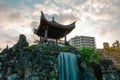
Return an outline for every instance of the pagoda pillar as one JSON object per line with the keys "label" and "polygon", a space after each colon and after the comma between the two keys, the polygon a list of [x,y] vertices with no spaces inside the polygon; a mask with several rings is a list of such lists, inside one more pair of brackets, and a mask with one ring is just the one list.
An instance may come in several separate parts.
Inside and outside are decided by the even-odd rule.
{"label": "pagoda pillar", "polygon": [[65,34],[65,40],[64,38],[65,44],[67,44],[67,38]]}
{"label": "pagoda pillar", "polygon": [[44,40],[46,43],[48,36],[48,28],[47,29],[46,27],[44,36]]}

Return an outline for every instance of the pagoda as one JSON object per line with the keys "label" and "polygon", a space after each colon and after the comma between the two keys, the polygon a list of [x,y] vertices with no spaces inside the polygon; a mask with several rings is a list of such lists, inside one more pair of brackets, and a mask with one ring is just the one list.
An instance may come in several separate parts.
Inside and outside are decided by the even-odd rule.
{"label": "pagoda", "polygon": [[45,16],[43,12],[41,10],[41,14],[40,23],[37,30],[36,28],[34,31],[34,33],[40,37],[40,40],[47,41],[49,39],[55,39],[56,41],[60,39],[61,38],[65,37],[65,44],[66,42],[66,35],[70,33],[75,27],[75,22],[72,23],[68,25],[63,25],[59,23],[54,20],[54,16],[51,21],[48,21]]}

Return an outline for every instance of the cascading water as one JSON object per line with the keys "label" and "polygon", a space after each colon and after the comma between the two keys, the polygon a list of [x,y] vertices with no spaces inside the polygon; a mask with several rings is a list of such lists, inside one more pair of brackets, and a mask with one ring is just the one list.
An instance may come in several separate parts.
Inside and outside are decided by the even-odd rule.
{"label": "cascading water", "polygon": [[78,68],[77,59],[76,55],[72,53],[64,52],[65,53],[60,53],[58,56],[58,62],[59,76],[59,80],[80,80],[79,76],[79,72]]}

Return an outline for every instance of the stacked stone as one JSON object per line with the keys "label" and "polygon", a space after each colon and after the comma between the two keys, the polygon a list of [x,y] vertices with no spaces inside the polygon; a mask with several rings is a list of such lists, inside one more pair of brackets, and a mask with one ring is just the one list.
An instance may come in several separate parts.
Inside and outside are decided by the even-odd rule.
{"label": "stacked stone", "polygon": [[18,80],[19,76],[16,72],[15,66],[16,68],[15,64],[17,64],[17,60],[18,61],[20,57],[19,53],[20,54],[22,49],[28,46],[28,42],[26,41],[26,37],[24,35],[20,35],[18,43],[13,46],[12,48],[8,48],[8,46],[2,51],[0,55],[1,57],[0,56],[1,60],[0,61],[2,65],[2,70],[0,72],[1,76],[0,79],[6,80],[4,79],[11,80]]}
{"label": "stacked stone", "polygon": [[[24,35],[20,35],[19,40],[12,48],[8,48],[8,46],[1,52],[0,57],[0,80],[2,79],[3,80],[37,80],[58,80],[58,62],[57,57],[60,52],[70,52],[76,54],[78,58],[78,61],[80,73],[80,78],[83,80],[96,80],[96,77],[95,79],[94,75],[86,65],[83,59],[79,54],[75,48],[69,45],[64,45],[52,42],[48,42],[41,44],[39,44],[28,46],[28,43],[25,36]],[[103,72],[107,71],[106,70],[106,68],[101,71]],[[107,79],[108,79],[108,77],[104,77]],[[103,75],[107,75],[105,74],[103,73]],[[111,80],[110,78],[109,80]]]}
{"label": "stacked stone", "polygon": [[1,60],[0,65],[0,78],[2,78],[2,64],[3,64]]}
{"label": "stacked stone", "polygon": [[114,63],[110,60],[105,60],[101,61],[101,68],[102,76],[102,80],[120,80],[119,75],[118,77],[119,73],[118,75],[117,70],[113,64]]}
{"label": "stacked stone", "polygon": [[[0,56],[0,77],[1,79],[5,79],[6,78],[8,80],[47,80],[54,77],[57,77],[57,71],[58,73],[57,66],[57,58],[56,58],[58,53],[61,49],[57,46],[57,44],[52,42],[43,44],[39,44],[31,46],[28,47],[28,42],[26,41],[26,37],[24,35],[20,35],[19,41],[11,48],[6,47],[1,53],[2,59]],[[4,63],[4,64],[2,63],[3,61]]]}

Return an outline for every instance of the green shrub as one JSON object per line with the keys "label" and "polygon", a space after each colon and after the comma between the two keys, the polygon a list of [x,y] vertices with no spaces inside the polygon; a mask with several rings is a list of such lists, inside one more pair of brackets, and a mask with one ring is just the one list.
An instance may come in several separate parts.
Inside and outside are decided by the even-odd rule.
{"label": "green shrub", "polygon": [[34,49],[36,45],[32,45],[27,48],[31,50]]}
{"label": "green shrub", "polygon": [[103,57],[101,57],[97,51],[93,48],[84,48],[86,47],[82,48],[83,49],[79,50],[79,52],[83,57],[83,58],[87,65],[91,67],[99,64],[101,62],[99,61],[103,59]]}

